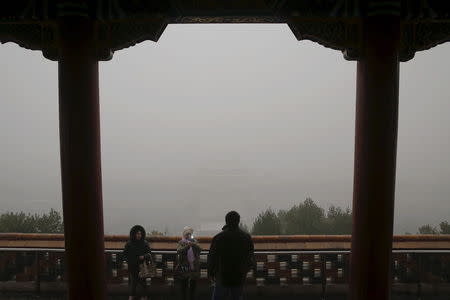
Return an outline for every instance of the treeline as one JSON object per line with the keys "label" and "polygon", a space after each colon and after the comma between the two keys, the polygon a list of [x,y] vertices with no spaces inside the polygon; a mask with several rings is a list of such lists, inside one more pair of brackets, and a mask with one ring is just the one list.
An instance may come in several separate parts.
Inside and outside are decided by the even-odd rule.
{"label": "treeline", "polygon": [[[0,232],[7,233],[64,233],[64,224],[62,216],[58,211],[51,209],[48,213],[38,214],[27,214],[23,212],[8,212],[0,214]],[[162,232],[157,230],[152,230],[148,233],[151,235],[162,236],[167,235],[167,231]]]}
{"label": "treeline", "polygon": [[63,233],[64,226],[61,214],[52,208],[49,213],[37,214],[26,214],[23,212],[16,213],[10,212],[4,213],[0,215],[0,232],[30,233]]}
{"label": "treeline", "polygon": [[[305,201],[294,206],[287,210],[280,210],[276,213],[273,209],[268,209],[262,212],[256,217],[250,230],[246,224],[241,224],[242,229],[254,235],[320,235],[324,234],[329,235],[334,235],[351,234],[352,220],[352,214],[349,208],[344,209],[340,207],[330,206],[327,211],[317,205],[311,198],[307,198]],[[0,215],[0,232],[31,233],[63,233],[64,229],[64,224],[61,214],[52,208],[48,213],[38,214],[27,214],[23,212],[7,212]],[[427,224],[419,227],[417,234],[450,234],[450,225],[447,221],[443,221],[438,226],[434,226]],[[150,235],[167,235],[167,229],[163,232],[156,230],[149,230]]]}
{"label": "treeline", "polygon": [[253,235],[308,235],[320,235],[325,234],[330,235],[351,234],[352,220],[352,214],[349,208],[344,209],[334,206],[330,206],[327,212],[316,204],[311,198],[307,198],[304,202],[294,206],[287,210],[280,210],[276,212],[271,209],[267,209],[258,215],[253,223],[251,231]]}
{"label": "treeline", "polygon": [[439,230],[438,228],[431,225],[430,224],[424,225],[418,228],[418,234],[450,234],[450,224],[446,221],[444,221],[439,224]]}

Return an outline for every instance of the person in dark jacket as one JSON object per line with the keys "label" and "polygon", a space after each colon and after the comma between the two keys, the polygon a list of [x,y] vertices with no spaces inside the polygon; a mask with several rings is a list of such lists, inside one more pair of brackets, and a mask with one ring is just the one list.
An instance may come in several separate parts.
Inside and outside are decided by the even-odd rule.
{"label": "person in dark jacket", "polygon": [[146,289],[146,280],[138,277],[139,269],[139,264],[143,264],[145,260],[151,260],[151,251],[149,245],[145,239],[146,233],[144,228],[140,225],[136,225],[131,228],[130,233],[130,238],[125,247],[123,251],[123,256],[128,265],[129,279],[129,300],[133,300],[137,295],[137,287],[140,286],[142,291],[140,292],[141,299],[146,299],[147,290]]}
{"label": "person in dark jacket", "polygon": [[178,242],[177,253],[177,259],[176,274],[181,290],[181,299],[185,300],[189,299],[194,300],[196,290],[197,280],[200,276],[200,257],[201,249],[193,235],[194,230],[190,227],[184,227],[182,234],[182,239]]}
{"label": "person in dark jacket", "polygon": [[213,300],[221,300],[230,296],[234,300],[240,300],[243,296],[243,287],[247,273],[251,270],[254,265],[254,246],[250,235],[239,228],[240,220],[240,216],[236,211],[231,211],[225,216],[226,225],[221,229],[223,230],[212,239],[208,257],[208,275],[214,284]]}

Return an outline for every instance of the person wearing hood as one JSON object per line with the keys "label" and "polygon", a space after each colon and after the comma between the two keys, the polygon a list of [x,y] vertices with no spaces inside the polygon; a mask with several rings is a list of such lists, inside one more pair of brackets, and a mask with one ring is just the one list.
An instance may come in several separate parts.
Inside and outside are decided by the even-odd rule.
{"label": "person wearing hood", "polygon": [[247,274],[254,266],[254,246],[250,235],[239,228],[240,220],[240,215],[235,211],[230,211],[225,218],[226,225],[223,227],[221,232],[214,237],[211,243],[208,258],[208,275],[214,285],[213,295],[212,300],[219,300],[225,299],[229,296],[234,300],[241,300],[243,296],[243,287]]}
{"label": "person wearing hood", "polygon": [[200,275],[200,257],[201,249],[193,235],[194,230],[190,227],[184,227],[182,234],[182,239],[178,242],[177,253],[177,258],[176,275],[180,284],[182,300],[188,299],[193,300],[195,299],[196,286],[197,280]]}
{"label": "person wearing hood", "polygon": [[136,225],[131,228],[129,241],[127,242],[123,251],[123,256],[124,260],[128,263],[129,281],[129,300],[133,300],[137,295],[137,287],[140,286],[142,291],[140,292],[141,300],[146,298],[147,291],[146,286],[146,282],[145,278],[139,278],[138,274],[139,272],[139,265],[143,263],[146,260],[151,260],[151,251],[149,245],[145,239],[146,233],[144,228],[140,225]]}

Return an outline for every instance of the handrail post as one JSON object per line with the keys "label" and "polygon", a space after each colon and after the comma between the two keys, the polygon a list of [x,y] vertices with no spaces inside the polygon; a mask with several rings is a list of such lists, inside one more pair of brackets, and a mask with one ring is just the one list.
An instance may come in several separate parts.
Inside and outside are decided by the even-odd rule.
{"label": "handrail post", "polygon": [[417,253],[417,299],[420,300],[421,300],[422,296],[422,287],[421,283],[422,265],[422,258],[420,253]]}
{"label": "handrail post", "polygon": [[[326,286],[326,267],[326,259],[322,259],[321,267],[322,271],[322,289],[321,300],[325,300]],[[326,255],[323,256],[326,257]]]}
{"label": "handrail post", "polygon": [[35,252],[35,294],[36,292],[37,296],[40,296],[41,292],[40,277],[40,263],[39,254],[39,250],[38,250],[36,251]]}

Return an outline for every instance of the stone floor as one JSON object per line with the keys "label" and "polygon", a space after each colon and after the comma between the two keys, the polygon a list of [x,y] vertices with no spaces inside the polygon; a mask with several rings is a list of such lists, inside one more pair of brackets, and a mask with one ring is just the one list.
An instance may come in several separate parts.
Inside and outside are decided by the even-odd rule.
{"label": "stone floor", "polygon": [[[321,286],[312,285],[310,286],[272,286],[260,287],[250,286],[246,288],[246,300],[262,300],[277,299],[296,300],[300,299],[304,300],[346,300],[347,285],[336,285],[327,287],[324,299],[321,298],[322,292]],[[42,290],[39,297],[35,292],[33,283],[0,282],[0,300],[33,300],[37,299],[46,300],[65,300],[65,286],[58,284],[42,284]],[[422,285],[422,293],[421,300],[450,300],[450,284],[440,284],[438,285]],[[392,300],[418,300],[417,284],[393,285],[393,291]],[[150,300],[174,300],[180,298],[176,288],[164,286],[158,287],[149,287]],[[107,299],[116,300],[123,300],[127,299],[127,286],[123,284],[121,285],[108,286],[108,291],[110,295]],[[206,286],[200,286],[197,295],[197,300],[209,300],[211,296],[211,288]]]}

